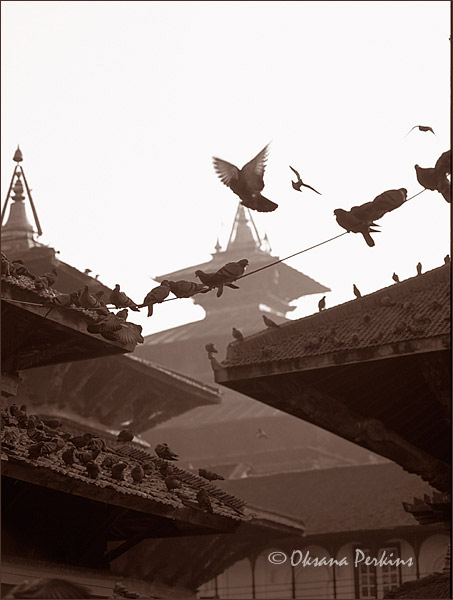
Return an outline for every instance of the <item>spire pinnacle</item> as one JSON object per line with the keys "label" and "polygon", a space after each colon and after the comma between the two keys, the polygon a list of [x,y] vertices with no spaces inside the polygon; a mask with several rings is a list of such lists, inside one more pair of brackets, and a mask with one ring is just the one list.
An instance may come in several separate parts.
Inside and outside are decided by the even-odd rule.
{"label": "spire pinnacle", "polygon": [[19,144],[15,153],[13,159],[15,162],[19,163],[23,161],[23,155],[21,150],[20,149]]}
{"label": "spire pinnacle", "polygon": [[234,220],[227,247],[227,251],[233,249],[249,250],[260,249],[261,245],[261,239],[249,209],[246,209],[243,205],[239,203]]}

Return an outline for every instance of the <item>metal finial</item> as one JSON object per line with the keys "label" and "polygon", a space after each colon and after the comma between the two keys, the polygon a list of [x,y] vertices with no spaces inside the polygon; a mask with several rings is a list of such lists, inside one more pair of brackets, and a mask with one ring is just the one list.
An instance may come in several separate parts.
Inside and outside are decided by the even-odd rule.
{"label": "metal finial", "polygon": [[16,182],[12,189],[13,189],[15,195],[11,198],[16,202],[20,202],[25,200],[25,198],[24,193],[23,195],[24,189],[22,183],[20,179],[20,175],[18,174]]}
{"label": "metal finial", "polygon": [[221,250],[221,246],[219,242],[219,238],[217,238],[217,241],[215,247],[215,251],[218,252]]}
{"label": "metal finial", "polygon": [[19,147],[19,144],[15,153],[13,159],[15,162],[19,163],[23,161],[23,156],[22,152]]}

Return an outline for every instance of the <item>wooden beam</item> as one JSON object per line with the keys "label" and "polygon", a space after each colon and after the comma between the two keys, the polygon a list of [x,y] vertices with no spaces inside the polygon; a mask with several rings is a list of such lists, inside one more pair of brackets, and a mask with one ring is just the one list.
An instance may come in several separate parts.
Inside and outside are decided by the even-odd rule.
{"label": "wooden beam", "polygon": [[330,395],[296,381],[279,381],[278,388],[264,380],[254,382],[253,397],[305,420],[398,463],[407,471],[418,475],[442,492],[450,491],[451,466],[431,456],[408,442],[389,428],[379,419],[365,418],[349,409]]}

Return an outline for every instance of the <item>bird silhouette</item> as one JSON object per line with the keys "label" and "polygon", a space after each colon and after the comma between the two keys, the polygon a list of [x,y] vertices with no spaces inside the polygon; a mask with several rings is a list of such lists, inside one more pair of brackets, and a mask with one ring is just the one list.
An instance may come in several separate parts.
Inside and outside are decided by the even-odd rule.
{"label": "bird silhouette", "polygon": [[137,464],[131,471],[131,477],[133,478],[134,482],[139,483],[144,479],[145,474],[144,470],[141,465]]}
{"label": "bird silhouette", "polygon": [[44,443],[45,442],[41,441],[34,444],[32,444],[27,447],[28,453],[28,457],[32,459],[37,459],[41,454]]}
{"label": "bird silhouette", "polygon": [[418,129],[423,132],[432,132],[435,136],[435,133],[433,129],[429,126],[419,125],[414,125],[404,137],[407,137],[411,131],[412,132],[414,129]]}
{"label": "bird silhouette", "polygon": [[163,280],[160,285],[152,289],[144,298],[142,306],[148,306],[148,312],[147,316],[149,317],[153,315],[153,308],[154,304],[163,302],[167,298],[170,293],[170,285],[168,280]]}
{"label": "bird silhouette", "polygon": [[75,448],[73,445],[69,445],[62,453],[62,458],[64,462],[68,465],[70,465],[74,464],[75,460],[74,454]]}
{"label": "bird silhouette", "polygon": [[124,470],[126,469],[127,465],[126,463],[122,462],[118,462],[114,464],[113,464],[111,468],[111,474],[113,478],[117,480],[121,480],[124,479]]}
{"label": "bird silhouette", "polygon": [[164,443],[163,443],[161,444],[156,445],[155,450],[156,453],[158,457],[166,460],[170,460],[175,461],[180,457],[169,448],[168,444]]}
{"label": "bird silhouette", "polygon": [[216,286],[218,289],[217,293],[217,297],[221,296],[223,292],[223,285],[229,285],[231,286],[232,282],[242,276],[249,263],[248,259],[243,258],[238,261],[234,262],[230,262],[221,267],[215,274],[217,278],[218,282]]}
{"label": "bird silhouette", "polygon": [[297,178],[296,182],[292,181],[292,187],[297,191],[301,192],[301,186],[306,187],[310,189],[320,195],[322,194],[316,190],[312,187],[304,183],[303,182],[297,170],[290,166],[289,167],[295,174]]}
{"label": "bird silhouette", "polygon": [[207,470],[202,468],[198,469],[199,476],[209,481],[220,480],[224,480],[224,477],[212,471]]}
{"label": "bird silhouette", "polygon": [[236,329],[238,328],[233,327],[232,330],[232,334],[235,340],[236,339],[238,341],[243,341],[244,337],[240,330]]}
{"label": "bird silhouette", "polygon": [[264,187],[264,173],[268,150],[268,145],[240,170],[234,165],[222,159],[213,156],[214,168],[222,182],[232,190],[241,200],[241,204],[253,210],[260,212],[270,212],[275,210],[279,205],[267,199],[260,193]]}
{"label": "bird silhouette", "polygon": [[183,280],[176,281],[168,281],[171,292],[178,298],[188,298],[201,291],[204,290],[204,286],[195,282]]}
{"label": "bird silhouette", "polygon": [[213,510],[209,496],[209,495],[206,490],[202,488],[197,492],[196,497],[198,503],[202,510],[205,512],[213,513]]}
{"label": "bird silhouette", "polygon": [[362,296],[359,290],[355,284],[353,286],[353,292],[356,297],[357,298],[361,298]]}
{"label": "bird silhouette", "polygon": [[417,274],[417,275],[421,275],[422,273],[422,265],[420,261],[416,266]]}
{"label": "bird silhouette", "polygon": [[128,430],[121,430],[118,435],[117,437],[117,441],[122,442],[131,442],[134,438],[134,434],[132,431]]}
{"label": "bird silhouette", "polygon": [[444,258],[444,263],[445,265],[449,265],[451,264],[451,260],[449,255],[447,254]]}
{"label": "bird silhouette", "polygon": [[400,283],[400,281],[399,276],[395,273],[393,273],[392,278],[395,283]]}
{"label": "bird silhouette", "polygon": [[206,343],[205,350],[209,353],[218,353],[218,351],[213,343],[208,343],[207,345]]}
{"label": "bird silhouette", "polygon": [[174,476],[175,475],[170,475],[165,478],[165,482],[166,486],[169,491],[180,488],[182,484],[181,480]]}
{"label": "bird silhouette", "polygon": [[91,460],[85,465],[88,476],[92,479],[96,479],[99,475],[101,470],[99,465],[93,460]]}
{"label": "bird silhouette", "polygon": [[318,302],[318,306],[319,312],[320,312],[325,309],[326,305],[326,296],[322,296],[324,297]]}
{"label": "bird silhouette", "polygon": [[372,248],[375,244],[374,240],[370,237],[370,232],[376,231],[371,228],[371,226],[376,224],[364,222],[352,214],[352,211],[347,211],[343,209],[335,209],[334,212],[338,224],[349,232],[360,233],[362,234],[368,246]]}
{"label": "bird silhouette", "polygon": [[110,303],[114,305],[117,308],[129,308],[134,311],[139,312],[139,310],[137,307],[137,303],[133,302],[125,293],[120,290],[120,285],[116,284],[110,295]]}
{"label": "bird silhouette", "polygon": [[451,203],[451,183],[448,178],[445,170],[444,161],[442,161],[438,167],[430,168],[423,168],[418,165],[415,165],[416,177],[421,186],[429,190],[439,192],[447,202]]}
{"label": "bird silhouette", "polygon": [[263,320],[267,328],[277,328],[280,326],[271,319],[266,316],[267,315],[262,315]]}

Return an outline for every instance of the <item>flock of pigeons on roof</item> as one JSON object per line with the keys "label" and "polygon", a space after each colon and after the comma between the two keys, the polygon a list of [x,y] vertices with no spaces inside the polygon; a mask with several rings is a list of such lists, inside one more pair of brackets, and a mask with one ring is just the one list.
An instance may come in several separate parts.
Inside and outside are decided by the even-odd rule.
{"label": "flock of pigeons on roof", "polygon": [[[81,435],[73,435],[62,430],[62,423],[57,418],[41,419],[35,414],[28,414],[26,405],[19,406],[13,403],[9,408],[2,407],[0,411],[2,429],[1,448],[6,452],[14,451],[20,439],[25,435],[28,442],[26,448],[28,459],[35,460],[40,457],[53,455],[68,467],[77,464],[85,468],[84,475],[89,479],[96,480],[102,472],[117,481],[125,480],[126,473],[136,485],[146,481],[148,476],[158,477],[163,480],[168,491],[180,496],[183,492],[181,489],[186,481],[180,478],[180,469],[175,469],[171,463],[178,460],[179,456],[169,448],[168,443],[157,444],[154,450],[158,458],[150,456],[149,460],[141,461],[134,459],[135,464],[131,467],[113,447],[109,447],[102,438],[87,432]],[[203,512],[213,513],[209,490],[199,485],[196,495],[198,506]],[[199,476],[209,482],[225,479],[220,475],[201,467],[198,471]],[[121,430],[117,437],[117,442],[128,443],[133,441],[134,433],[129,430]]]}

